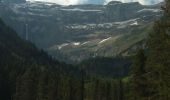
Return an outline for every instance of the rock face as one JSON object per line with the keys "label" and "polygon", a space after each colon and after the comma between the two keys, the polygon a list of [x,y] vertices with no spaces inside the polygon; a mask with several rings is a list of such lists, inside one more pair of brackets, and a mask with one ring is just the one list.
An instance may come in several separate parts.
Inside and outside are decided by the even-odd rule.
{"label": "rock face", "polygon": [[100,56],[113,56],[124,53],[131,52],[135,50],[130,48],[142,41],[147,37],[147,34],[151,29],[153,21],[161,16],[161,11],[159,5],[147,6],[141,5],[135,2],[131,3],[111,2],[106,5],[80,5],[62,6],[51,3],[33,2],[35,3],[27,2],[28,3],[16,4],[0,4],[0,16],[3,20],[17,31],[22,38],[26,38],[34,43],[40,48],[42,48],[49,52],[49,54],[61,59],[66,59],[69,55],[69,60],[74,60],[78,61],[89,57]]}
{"label": "rock face", "polygon": [[1,2],[6,3],[25,3],[27,1],[25,0],[0,0]]}

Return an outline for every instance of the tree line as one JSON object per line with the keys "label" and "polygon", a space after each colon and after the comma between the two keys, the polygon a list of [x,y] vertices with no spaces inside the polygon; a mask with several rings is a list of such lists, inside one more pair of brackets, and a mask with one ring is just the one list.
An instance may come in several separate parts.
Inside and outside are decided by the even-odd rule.
{"label": "tree line", "polygon": [[[123,73],[123,76],[109,77],[106,75],[99,76],[100,73],[94,74],[88,73],[89,66],[95,66],[96,70],[97,64],[102,64],[101,62],[104,61],[103,66],[100,66],[101,69],[107,64],[111,66],[110,59],[104,60],[99,59],[99,61],[92,59],[82,64],[78,65],[78,68],[74,66],[59,62],[53,59],[44,52],[38,49],[30,43],[21,39],[16,35],[14,31],[7,26],[0,20],[0,85],[0,100],[170,100],[170,35],[170,0],[165,0],[165,4],[162,8],[164,12],[162,17],[154,23],[153,30],[150,34],[148,38],[147,44],[147,48],[139,50],[134,58],[134,61],[130,71],[125,77]],[[108,74],[110,75],[110,70]]]}

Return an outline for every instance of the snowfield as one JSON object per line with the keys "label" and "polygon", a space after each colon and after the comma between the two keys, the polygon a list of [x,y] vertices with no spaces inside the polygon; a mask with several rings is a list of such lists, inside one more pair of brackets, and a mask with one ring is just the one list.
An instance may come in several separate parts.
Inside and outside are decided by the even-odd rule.
{"label": "snowfield", "polygon": [[108,37],[110,38],[103,39],[103,40],[98,43],[101,44],[111,39],[113,37]]}
{"label": "snowfield", "polygon": [[102,10],[89,10],[76,8],[72,8],[74,9],[61,9],[59,10],[68,11],[73,11],[86,12],[102,12]]}
{"label": "snowfield", "polygon": [[155,12],[155,13],[163,11],[160,9],[150,9],[144,8],[146,9],[139,10],[138,13],[150,11],[148,12]]}
{"label": "snowfield", "polygon": [[112,28],[115,26],[118,28],[125,28],[129,26],[134,26],[139,25],[138,19],[139,20],[141,19],[139,18],[134,18],[136,19],[125,20],[127,21],[116,22],[106,23],[94,24],[96,23],[85,24],[79,25],[81,24],[74,24],[65,26],[66,28],[71,29],[86,29],[86,30],[90,29],[103,28],[107,29]]}

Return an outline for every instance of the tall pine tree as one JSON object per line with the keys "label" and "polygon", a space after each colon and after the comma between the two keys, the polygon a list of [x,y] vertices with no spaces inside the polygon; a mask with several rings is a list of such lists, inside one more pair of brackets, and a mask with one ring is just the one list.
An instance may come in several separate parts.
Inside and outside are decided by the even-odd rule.
{"label": "tall pine tree", "polygon": [[170,94],[169,96],[170,90],[170,2],[169,0],[165,0],[165,5],[166,6],[162,7],[164,11],[163,17],[158,21],[155,22],[153,33],[151,34],[150,35],[149,42],[148,40],[149,53],[147,61],[147,77],[150,82],[150,90],[154,93],[150,98],[150,100],[170,100]]}
{"label": "tall pine tree", "polygon": [[150,97],[150,93],[148,89],[148,81],[146,77],[147,73],[146,72],[146,57],[143,49],[142,49],[138,51],[136,56],[134,62],[132,70],[132,80],[131,78],[132,85],[131,83],[133,99],[136,100],[145,100]]}

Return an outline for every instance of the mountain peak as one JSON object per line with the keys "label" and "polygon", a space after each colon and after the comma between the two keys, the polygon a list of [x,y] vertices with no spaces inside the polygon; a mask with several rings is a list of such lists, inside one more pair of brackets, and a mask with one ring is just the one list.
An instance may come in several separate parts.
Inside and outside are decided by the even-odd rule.
{"label": "mountain peak", "polygon": [[123,3],[120,1],[112,1],[107,4],[108,5],[112,5],[119,4]]}
{"label": "mountain peak", "polygon": [[129,4],[138,5],[142,5],[138,2],[130,2],[124,3],[120,1],[112,1],[110,2],[106,5],[111,5],[124,4]]}

